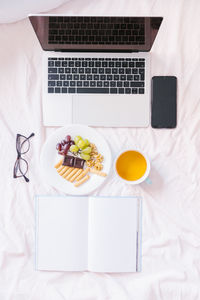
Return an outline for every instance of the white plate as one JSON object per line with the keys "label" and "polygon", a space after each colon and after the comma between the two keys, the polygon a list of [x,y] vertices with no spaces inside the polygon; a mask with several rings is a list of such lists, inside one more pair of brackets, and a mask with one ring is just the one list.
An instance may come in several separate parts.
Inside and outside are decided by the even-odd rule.
{"label": "white plate", "polygon": [[95,144],[97,148],[99,153],[104,156],[103,166],[104,164],[103,172],[108,174],[110,170],[111,164],[111,152],[109,147],[105,139],[94,129],[90,127],[82,125],[70,125],[58,129],[49,137],[42,148],[40,164],[41,164],[42,174],[46,182],[59,190],[72,195],[84,195],[89,194],[99,187],[105,181],[107,177],[103,177],[90,173],[90,179],[79,187],[74,187],[73,183],[68,182],[68,181],[58,174],[54,166],[59,160],[60,160],[61,156],[57,154],[56,145],[58,143],[66,137],[66,135],[71,135],[72,139],[77,135],[81,136],[86,139],[87,138],[90,142]]}

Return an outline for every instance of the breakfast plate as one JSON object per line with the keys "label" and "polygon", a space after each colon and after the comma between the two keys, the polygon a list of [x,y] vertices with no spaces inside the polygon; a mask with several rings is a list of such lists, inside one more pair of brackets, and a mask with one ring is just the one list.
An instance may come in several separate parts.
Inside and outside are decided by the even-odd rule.
{"label": "breakfast plate", "polygon": [[[42,175],[45,181],[52,186],[61,191],[71,195],[85,195],[89,194],[95,190],[103,184],[107,178],[111,167],[111,152],[107,142],[96,130],[90,127],[83,125],[70,125],[63,127],[56,130],[50,135],[43,146],[41,153],[40,162],[41,167]],[[60,175],[61,173],[58,172],[59,168],[62,168],[61,159],[64,160],[65,156],[58,153],[62,153],[62,151],[58,151],[59,145],[67,136],[71,137],[71,140],[75,139],[75,137],[84,139],[85,142],[87,140],[90,149],[91,144],[94,148],[95,146],[102,159],[99,171],[93,169],[97,167],[89,168],[89,160],[85,162],[84,169],[80,170],[75,166],[79,172],[83,172],[83,170],[85,174],[87,168],[90,172],[84,177],[86,180],[83,184],[75,183],[68,181],[65,177]],[[85,153],[79,149],[80,156],[87,159],[88,154],[85,155]],[[92,151],[87,148],[86,152]],[[66,168],[66,169],[70,169],[69,164]],[[67,153],[66,155],[71,155],[71,153]],[[57,167],[58,165],[61,165],[58,169]],[[80,161],[84,159],[79,158]],[[104,176],[97,176],[102,175]]]}

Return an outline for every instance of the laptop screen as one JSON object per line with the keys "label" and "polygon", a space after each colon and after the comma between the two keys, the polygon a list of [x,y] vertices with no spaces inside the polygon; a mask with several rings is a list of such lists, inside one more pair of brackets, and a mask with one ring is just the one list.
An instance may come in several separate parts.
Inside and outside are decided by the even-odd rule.
{"label": "laptop screen", "polygon": [[53,15],[49,16],[39,15],[31,15],[29,18],[39,41],[44,50],[59,51],[150,51],[162,21],[162,17],[112,17],[104,16],[106,17],[84,16],[61,16]]}

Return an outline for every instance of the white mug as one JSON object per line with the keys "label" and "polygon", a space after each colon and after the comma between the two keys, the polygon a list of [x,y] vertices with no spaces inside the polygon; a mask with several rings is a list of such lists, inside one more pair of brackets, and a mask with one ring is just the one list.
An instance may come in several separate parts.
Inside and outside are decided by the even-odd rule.
{"label": "white mug", "polygon": [[[146,183],[150,184],[152,183],[150,178],[148,177],[150,172],[150,162],[146,154],[145,154],[139,150],[132,149],[128,149],[120,153],[115,160],[115,165],[114,163],[115,169],[115,171],[117,175],[122,181],[127,183],[130,184],[134,185],[139,184],[145,181]],[[145,160],[147,165],[145,173],[144,172],[143,176],[136,180],[127,180],[121,177],[118,173],[116,165],[117,165],[117,162],[121,155],[129,151],[132,151],[137,152],[143,156]]]}

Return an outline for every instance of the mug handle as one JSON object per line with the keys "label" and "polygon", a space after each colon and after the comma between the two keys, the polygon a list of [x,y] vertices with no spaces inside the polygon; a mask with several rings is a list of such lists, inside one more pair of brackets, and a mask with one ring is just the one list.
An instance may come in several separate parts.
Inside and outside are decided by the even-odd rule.
{"label": "mug handle", "polygon": [[153,184],[152,183],[151,179],[148,177],[145,179],[145,182],[149,185]]}

